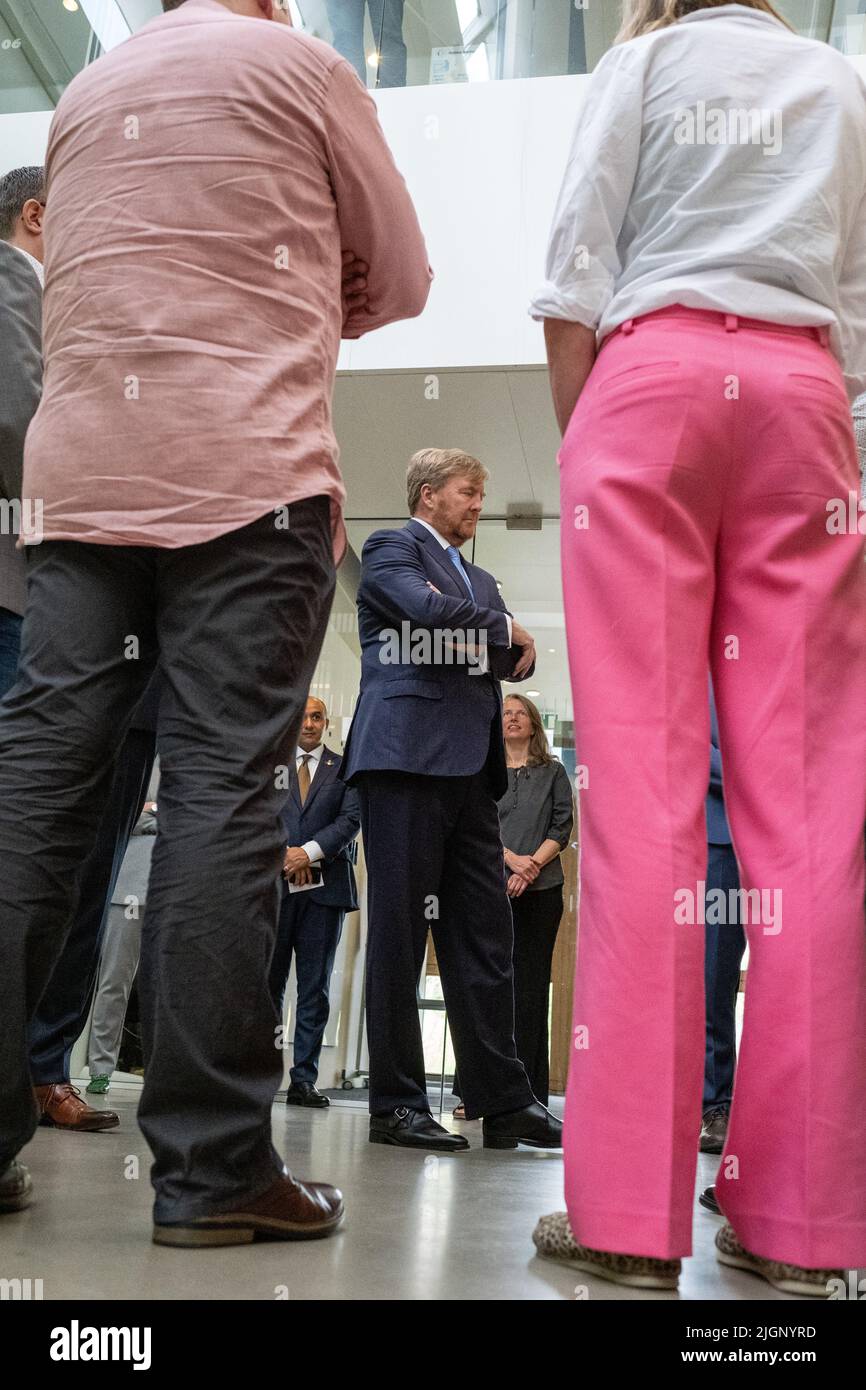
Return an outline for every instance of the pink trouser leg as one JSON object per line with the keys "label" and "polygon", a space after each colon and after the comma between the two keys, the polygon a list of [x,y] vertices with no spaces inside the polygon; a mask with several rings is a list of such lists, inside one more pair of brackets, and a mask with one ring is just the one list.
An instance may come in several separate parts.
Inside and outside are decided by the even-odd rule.
{"label": "pink trouser leg", "polygon": [[[689,893],[697,912],[707,859],[704,808],[709,769],[708,664],[717,675],[725,778],[745,886],[783,889],[783,929],[758,942],[764,976],[782,966],[780,982],[757,977],[735,1096],[730,1148],[740,1175],[721,1195],[739,1236],[757,1252],[801,1264],[866,1260],[866,1187],[852,1155],[866,1151],[866,970],[863,907],[863,831],[866,814],[866,691],[863,663],[866,608],[861,540],[827,536],[825,502],[853,485],[850,425],[843,427],[836,369],[814,339],[738,331],[681,317],[646,321],[605,345],[562,447],[562,557],[578,763],[587,769],[588,787],[581,795],[581,906],[565,1143],[567,1205],[576,1239],[595,1248],[668,1258],[689,1254],[704,1058],[703,921],[687,920]],[[793,414],[792,371],[826,377]],[[828,1071],[836,1082],[814,1114],[815,1077]],[[824,1235],[811,1245],[786,1238],[805,1224]],[[768,1109],[781,1120],[770,1139],[760,1116]],[[739,657],[727,660],[724,640],[739,636]],[[814,866],[830,842],[832,863]],[[844,1163],[832,1155],[843,1139]]]}
{"label": "pink trouser leg", "polygon": [[818,345],[799,339],[784,382],[773,367],[772,409],[765,408],[766,381],[756,349],[743,362],[741,459],[731,482],[721,528],[711,657],[722,747],[725,796],[743,886],[767,893],[761,921],[748,927],[749,951],[744,1022],[727,1143],[717,1179],[717,1197],[742,1243],[753,1253],[807,1267],[855,1267],[866,1264],[866,924],[864,920],[864,824],[866,820],[866,580],[861,535],[827,533],[827,500],[859,493],[859,472],[847,405],[820,383],[829,376]]}

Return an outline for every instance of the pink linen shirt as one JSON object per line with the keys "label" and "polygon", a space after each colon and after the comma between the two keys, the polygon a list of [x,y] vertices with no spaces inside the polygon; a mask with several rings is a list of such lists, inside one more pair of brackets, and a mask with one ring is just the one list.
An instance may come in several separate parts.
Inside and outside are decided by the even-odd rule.
{"label": "pink linen shirt", "polygon": [[[278,23],[235,15],[214,0],[187,0],[181,8],[158,18],[75,77],[58,104],[49,134],[45,239],[44,392],[26,439],[24,495],[42,501],[42,536],[102,544],[177,547],[209,541],[290,502],[324,493],[331,501],[335,560],[346,547],[341,508],[345,498],[332,426],[331,397],[340,340],[423,311],[432,275],[414,207],[379,127],[375,106],[351,66],[328,45]],[[342,319],[341,250],[368,261],[368,306]]]}

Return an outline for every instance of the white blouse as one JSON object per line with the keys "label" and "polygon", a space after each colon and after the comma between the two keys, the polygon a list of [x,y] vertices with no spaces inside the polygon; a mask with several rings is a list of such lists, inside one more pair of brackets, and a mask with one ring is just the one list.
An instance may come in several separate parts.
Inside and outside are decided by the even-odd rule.
{"label": "white blouse", "polygon": [[568,319],[598,329],[601,337],[626,320],[675,303],[792,325],[831,325],[831,345],[842,366],[851,398],[866,389],[866,89],[851,62],[826,44],[798,37],[769,15],[736,3],[694,12],[673,25],[614,47],[603,57],[588,84],[557,205],[547,254],[546,279],[531,302],[532,317]]}

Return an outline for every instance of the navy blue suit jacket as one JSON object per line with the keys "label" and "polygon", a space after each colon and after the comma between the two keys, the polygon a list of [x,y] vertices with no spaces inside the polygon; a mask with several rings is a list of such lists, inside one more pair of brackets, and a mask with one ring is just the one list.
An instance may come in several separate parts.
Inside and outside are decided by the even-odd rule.
{"label": "navy blue suit jacket", "polygon": [[[412,519],[403,529],[373,532],[364,546],[357,603],[362,660],[360,693],[344,755],[342,777],[348,781],[360,772],[389,770],[436,776],[467,776],[488,767],[494,797],[502,796],[508,787],[501,725],[502,699],[499,680],[510,678],[523,649],[508,644],[507,610],[491,574],[464,560],[474,599],[433,533]],[[444,660],[435,640],[446,630],[485,635],[490,671],[480,675],[477,666]],[[424,634],[430,635],[429,654],[423,651]],[[398,644],[390,634],[400,636],[398,659],[394,659]]]}
{"label": "navy blue suit jacket", "polygon": [[356,854],[355,842],[360,826],[360,810],[357,793],[339,778],[341,757],[325,746],[303,808],[300,801],[295,759],[290,765],[290,788],[281,815],[287,845],[299,847],[314,839],[323,851],[321,886],[308,890],[313,900],[322,905],[350,911],[358,907],[354,865]]}

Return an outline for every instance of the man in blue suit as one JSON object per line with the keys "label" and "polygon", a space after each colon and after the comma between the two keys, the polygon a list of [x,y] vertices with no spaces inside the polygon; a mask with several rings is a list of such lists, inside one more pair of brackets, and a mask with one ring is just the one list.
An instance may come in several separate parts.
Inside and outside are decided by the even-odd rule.
{"label": "man in blue suit", "polygon": [[330,978],[346,912],[358,908],[354,869],[355,843],[360,823],[357,793],[338,778],[342,759],[322,743],[328,728],[327,708],[322,700],[308,696],[295,758],[289,770],[289,793],[281,815],[287,844],[284,861],[282,894],[277,939],[268,982],[280,1017],[293,953],[296,961],[297,1000],[291,1081],[285,1103],[325,1109],[330,1101],[316,1087],[320,1052],[329,1014]]}
{"label": "man in blue suit", "polygon": [[372,1142],[447,1152],[468,1148],[467,1140],[435,1123],[429,1109],[416,989],[425,954],[428,927],[432,929],[468,1119],[483,1117],[486,1147],[561,1146],[561,1125],[534,1097],[514,1045],[513,936],[496,802],[507,788],[499,679],[528,679],[535,666],[533,637],[507,612],[493,576],[461,558],[460,547],[475,534],[488,471],[477,460],[458,450],[427,449],[413,456],[406,474],[410,521],[403,529],[375,532],[365,543],[357,602],[363,667],[360,694],[340,774],[358,787],[368,878],[368,927],[366,993]]}

